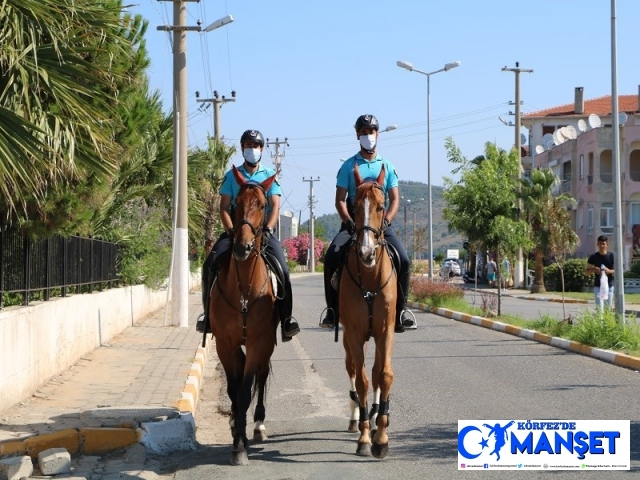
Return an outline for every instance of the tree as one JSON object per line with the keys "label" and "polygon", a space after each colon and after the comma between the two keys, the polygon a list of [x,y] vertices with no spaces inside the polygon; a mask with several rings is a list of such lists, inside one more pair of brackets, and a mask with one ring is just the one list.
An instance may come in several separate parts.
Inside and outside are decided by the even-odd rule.
{"label": "tree", "polygon": [[[485,145],[484,161],[468,161],[461,153],[451,138],[447,138],[445,145],[450,162],[457,167],[453,170],[461,175],[458,182],[446,177],[443,197],[446,203],[443,213],[445,219],[449,221],[449,227],[464,234],[472,245],[478,245],[485,251],[494,252],[497,256],[496,263],[500,264],[502,255],[513,257],[521,246],[526,249],[531,245],[527,222],[517,218],[517,194],[519,165],[515,150],[508,154],[490,142]],[[500,296],[497,307],[500,314]]]}
{"label": "tree", "polygon": [[580,243],[580,239],[570,226],[570,216],[565,205],[571,201],[558,197],[553,197],[548,204],[547,215],[548,222],[551,227],[548,239],[548,250],[554,257],[560,269],[562,290],[563,318],[566,318],[564,294],[565,290],[564,273],[564,269],[567,255],[573,254]]}
{"label": "tree", "polygon": [[[301,265],[306,265],[308,262],[308,253],[310,246],[310,237],[308,233],[304,233],[295,237],[286,238],[282,243],[283,249],[285,249],[288,260],[293,261]],[[314,239],[315,260],[319,260],[324,248],[324,242],[318,239]]]}
{"label": "tree", "polygon": [[142,38],[146,25],[139,17],[121,16],[122,0],[6,0],[0,4],[0,36],[3,40],[0,52],[0,188],[0,212],[6,220],[18,222],[24,229],[37,231],[69,231],[88,221],[92,209],[101,202],[99,197],[108,191],[110,179],[116,170],[123,151],[117,140],[119,132],[123,130],[122,119],[116,110],[125,94],[146,67],[147,60]]}
{"label": "tree", "polygon": [[551,169],[533,169],[529,178],[522,178],[522,184],[521,195],[524,206],[524,217],[531,226],[530,232],[533,245],[534,259],[534,279],[531,289],[531,293],[538,293],[545,292],[543,268],[543,259],[549,249],[550,239],[554,230],[559,227],[550,215],[561,203],[573,200],[571,196],[564,194],[554,197],[553,192],[560,181]]}

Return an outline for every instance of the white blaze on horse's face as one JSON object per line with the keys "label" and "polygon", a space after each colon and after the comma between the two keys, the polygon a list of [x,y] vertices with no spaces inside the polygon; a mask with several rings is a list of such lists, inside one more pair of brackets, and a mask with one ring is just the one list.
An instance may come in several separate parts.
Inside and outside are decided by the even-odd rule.
{"label": "white blaze on horse's face", "polygon": [[[359,253],[360,258],[365,266],[374,267],[376,260],[376,252],[377,242],[373,231],[367,229],[363,229],[362,234],[362,239],[360,244]],[[367,196],[364,200],[364,226],[374,227],[371,224],[370,210],[371,206],[370,198]]]}

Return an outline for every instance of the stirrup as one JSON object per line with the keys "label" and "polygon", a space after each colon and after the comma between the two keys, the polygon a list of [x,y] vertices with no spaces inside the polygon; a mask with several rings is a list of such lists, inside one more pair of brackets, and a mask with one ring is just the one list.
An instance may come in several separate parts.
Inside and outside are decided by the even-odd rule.
{"label": "stirrup", "polygon": [[417,329],[417,322],[416,318],[414,314],[411,310],[405,308],[401,313],[401,322],[404,329],[409,330]]}
{"label": "stirrup", "polygon": [[[335,324],[335,310],[331,307],[326,307],[321,313],[321,318],[325,312],[327,312],[326,316],[323,317],[319,323],[319,327],[324,328],[334,328]],[[333,316],[333,320],[330,320],[329,315]]]}
{"label": "stirrup", "polygon": [[203,311],[198,317],[196,323],[196,331],[200,333],[204,333],[206,328],[208,334],[209,332],[210,334],[210,328],[205,322],[205,315]]}

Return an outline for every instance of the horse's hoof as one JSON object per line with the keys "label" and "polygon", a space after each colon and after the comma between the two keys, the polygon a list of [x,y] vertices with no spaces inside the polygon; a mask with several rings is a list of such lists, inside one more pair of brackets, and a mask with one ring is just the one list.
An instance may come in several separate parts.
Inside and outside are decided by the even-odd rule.
{"label": "horse's hoof", "polygon": [[255,442],[262,442],[268,440],[268,436],[266,432],[266,430],[254,429],[253,440]]}
{"label": "horse's hoof", "polygon": [[350,420],[348,430],[350,432],[358,432],[358,422],[355,420]]}
{"label": "horse's hoof", "polygon": [[372,429],[370,432],[370,436],[372,440],[373,440],[377,432],[377,429]]}
{"label": "horse's hoof", "polygon": [[361,456],[370,456],[371,452],[371,444],[358,442],[357,446],[356,455]]}
{"label": "horse's hoof", "polygon": [[234,466],[245,466],[249,463],[247,454],[246,450],[241,452],[232,452],[231,458],[230,460],[230,464]]}
{"label": "horse's hoof", "polygon": [[381,459],[386,457],[388,453],[388,443],[384,444],[379,444],[375,442],[373,442],[371,446],[371,454],[376,458],[377,458]]}

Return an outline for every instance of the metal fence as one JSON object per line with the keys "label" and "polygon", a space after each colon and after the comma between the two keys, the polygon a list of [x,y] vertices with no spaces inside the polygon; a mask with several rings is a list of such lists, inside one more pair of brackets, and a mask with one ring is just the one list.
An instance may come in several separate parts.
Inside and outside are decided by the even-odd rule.
{"label": "metal fence", "polygon": [[0,308],[5,306],[8,294],[18,294],[22,296],[21,305],[27,305],[32,297],[36,296],[40,299],[48,300],[53,293],[63,297],[71,293],[91,292],[96,289],[101,291],[105,287],[110,288],[118,282],[118,245],[98,239],[84,238],[76,236],[66,237],[54,235],[45,239],[33,240],[16,229],[0,229]]}

